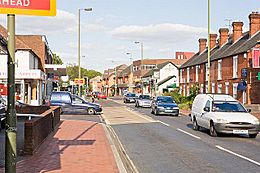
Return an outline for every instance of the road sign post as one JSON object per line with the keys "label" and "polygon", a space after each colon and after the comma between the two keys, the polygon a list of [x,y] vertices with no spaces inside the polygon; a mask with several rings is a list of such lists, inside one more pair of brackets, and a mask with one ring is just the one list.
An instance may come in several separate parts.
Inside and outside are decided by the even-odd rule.
{"label": "road sign post", "polygon": [[7,45],[8,51],[8,102],[7,106],[6,123],[6,128],[5,126],[6,131],[5,142],[6,140],[5,151],[5,171],[8,173],[15,173],[16,171],[16,159],[17,155],[16,150],[16,143],[17,125],[16,127],[17,122],[15,104],[15,51],[15,15],[11,14],[8,14],[8,47]]}
{"label": "road sign post", "polygon": [[6,1],[1,1],[0,6],[0,13],[7,14],[8,26],[8,39],[7,37],[8,43],[7,47],[8,53],[8,77],[7,81],[8,91],[8,101],[6,117],[5,132],[5,173],[16,173],[16,167],[17,149],[16,145],[17,129],[17,121],[15,105],[15,14],[27,15],[48,16],[56,16],[56,0],[47,0],[43,1],[35,0],[25,0],[21,1],[9,0],[4,0]]}

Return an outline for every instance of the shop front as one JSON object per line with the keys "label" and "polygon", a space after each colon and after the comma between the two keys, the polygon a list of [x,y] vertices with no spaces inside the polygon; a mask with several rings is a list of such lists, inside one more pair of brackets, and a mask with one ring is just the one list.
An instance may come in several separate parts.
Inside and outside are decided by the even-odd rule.
{"label": "shop front", "polygon": [[[34,70],[30,70],[16,71],[15,76],[15,94],[16,100],[20,101],[20,102],[32,105],[42,105],[43,101],[43,99],[45,96],[45,85],[46,77],[45,73],[40,70],[36,69],[32,69]],[[0,71],[0,93],[2,96],[7,97],[7,73],[2,71]]]}

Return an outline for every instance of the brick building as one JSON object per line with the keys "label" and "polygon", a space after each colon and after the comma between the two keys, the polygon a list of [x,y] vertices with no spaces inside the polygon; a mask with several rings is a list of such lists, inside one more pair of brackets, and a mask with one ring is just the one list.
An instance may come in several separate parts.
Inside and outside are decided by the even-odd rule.
{"label": "brick building", "polygon": [[[230,35],[228,28],[219,28],[219,37],[217,40],[217,34],[210,34],[210,42],[207,47],[207,39],[199,39],[199,51],[190,59],[180,67],[179,78],[180,76],[180,92],[184,95],[189,95],[190,88],[194,86],[198,86],[201,93],[209,92],[214,93],[222,93],[229,94],[243,103],[252,104],[260,104],[260,82],[257,78],[257,75],[260,70],[259,66],[260,32],[260,13],[254,12],[249,15],[249,31],[245,32],[242,31],[243,26],[243,22],[232,22],[233,31]],[[208,86],[208,77],[207,62],[208,46],[211,51],[210,80],[210,91],[207,90]]]}

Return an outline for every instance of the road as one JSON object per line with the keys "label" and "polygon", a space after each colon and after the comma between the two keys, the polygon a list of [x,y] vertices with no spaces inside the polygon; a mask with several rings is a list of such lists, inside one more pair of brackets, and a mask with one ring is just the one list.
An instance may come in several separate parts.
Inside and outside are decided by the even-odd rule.
{"label": "road", "polygon": [[172,173],[207,172],[216,173],[220,172],[239,173],[247,172],[254,173],[260,172],[260,135],[255,139],[250,139],[246,137],[236,136],[226,136],[214,138],[208,135],[207,130],[198,131],[194,131],[189,117],[185,116],[174,117],[170,116],[155,116],[150,113],[150,109],[139,108],[135,108],[133,104],[123,104],[121,100],[107,100],[101,102],[104,108],[104,114],[102,115],[108,125],[112,126],[127,154],[137,169],[141,173]]}

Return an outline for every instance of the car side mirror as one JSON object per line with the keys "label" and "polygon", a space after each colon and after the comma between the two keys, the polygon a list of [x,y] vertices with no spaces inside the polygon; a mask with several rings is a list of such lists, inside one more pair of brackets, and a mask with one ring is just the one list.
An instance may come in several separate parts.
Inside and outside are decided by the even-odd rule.
{"label": "car side mirror", "polygon": [[251,109],[247,109],[247,112],[251,113],[249,112],[253,111]]}
{"label": "car side mirror", "polygon": [[206,112],[210,112],[210,108],[208,107],[204,107],[204,109],[202,109]]}

